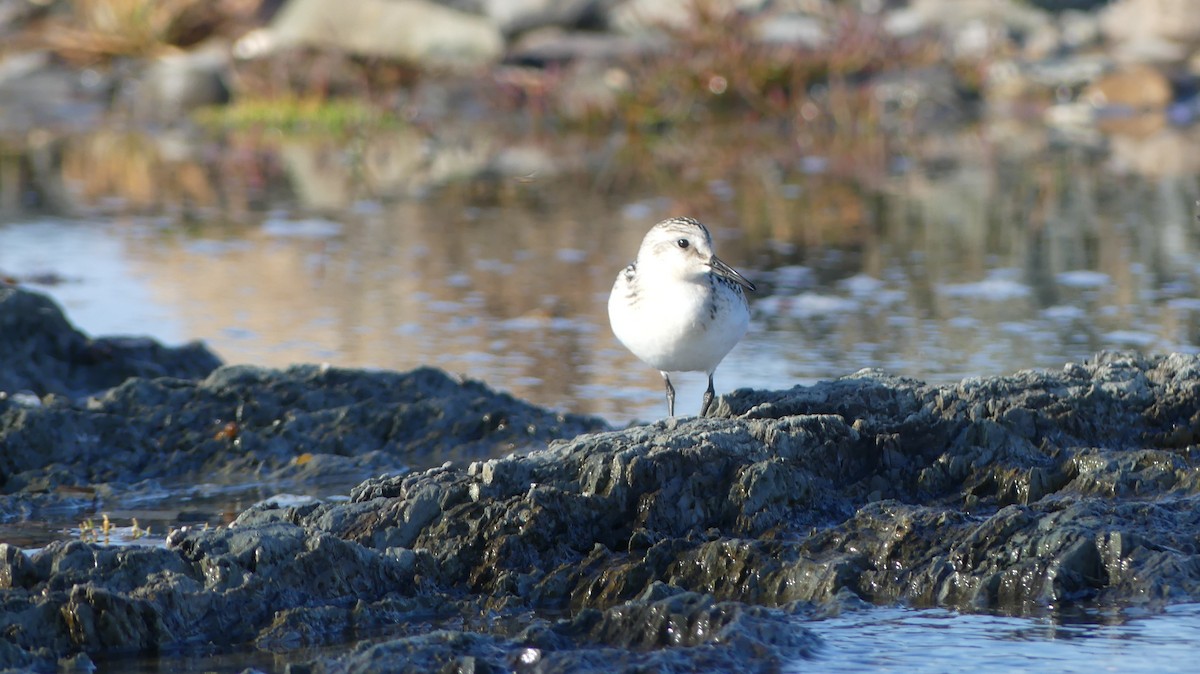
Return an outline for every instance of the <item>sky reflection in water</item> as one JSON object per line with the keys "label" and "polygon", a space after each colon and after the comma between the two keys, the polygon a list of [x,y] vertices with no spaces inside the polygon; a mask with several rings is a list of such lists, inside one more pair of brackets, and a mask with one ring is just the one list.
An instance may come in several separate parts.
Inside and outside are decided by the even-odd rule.
{"label": "sky reflection in water", "polygon": [[991,674],[1023,672],[1048,672],[1088,674],[1114,672],[1141,674],[1194,671],[1195,636],[1200,628],[1200,604],[1183,604],[1168,607],[1161,613],[1138,617],[1112,616],[1112,620],[1072,621],[964,614],[938,609],[915,610],[884,608],[848,614],[835,618],[804,624],[825,641],[813,660],[797,662],[792,671],[908,673],[972,672]]}

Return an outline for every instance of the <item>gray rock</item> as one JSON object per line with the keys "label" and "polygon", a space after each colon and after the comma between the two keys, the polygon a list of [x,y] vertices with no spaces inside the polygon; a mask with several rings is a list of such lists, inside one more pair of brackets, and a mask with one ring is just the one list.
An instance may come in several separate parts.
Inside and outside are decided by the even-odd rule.
{"label": "gray rock", "polygon": [[1036,34],[1053,25],[1052,17],[1048,13],[1014,0],[914,0],[906,7],[889,12],[884,21],[885,30],[897,37],[911,37],[923,31],[933,31],[939,34],[950,50],[959,58],[980,58],[992,55],[1000,48],[1010,46],[1011,36]]}
{"label": "gray rock", "polygon": [[246,530],[236,528],[174,534],[170,548],[118,548],[74,542],[52,544],[25,559],[22,552],[15,557],[0,548],[0,577],[11,579],[10,587],[0,589],[0,629],[0,669],[76,652],[113,653],[155,650],[200,639],[221,644],[247,640],[276,620],[276,612],[312,605],[339,606],[378,599],[386,595],[413,596],[420,586],[412,571],[392,558],[324,534],[306,532],[297,526],[279,523]]}
{"label": "gray rock", "polygon": [[1058,17],[1059,26],[1063,43],[1067,47],[1073,49],[1080,49],[1088,47],[1094,44],[1099,40],[1101,31],[1099,20],[1095,13],[1080,11],[1066,11]]}
{"label": "gray rock", "polygon": [[53,300],[42,294],[0,283],[0,392],[15,393],[26,389],[41,396],[52,395],[78,397],[102,391],[120,384],[130,377],[167,377],[190,379],[203,377],[221,365],[219,359],[198,342],[174,348],[165,347],[151,339],[139,337],[115,337],[89,338],[71,325]]}
{"label": "gray rock", "polygon": [[340,658],[321,658],[309,664],[311,671],[326,674],[344,673],[457,671],[496,672],[517,670],[547,673],[633,671],[675,672],[720,671],[775,672],[783,664],[810,655],[819,642],[816,636],[795,622],[789,612],[731,602],[719,602],[704,594],[674,592],[663,598],[635,601],[603,611],[587,609],[570,618],[551,623],[540,619],[512,639],[448,629],[363,646]]}
{"label": "gray rock", "polygon": [[[0,522],[69,518],[89,512],[187,497],[195,484],[269,485],[276,489],[345,489],[370,475],[401,472],[454,458],[479,458],[542,445],[550,439],[605,427],[601,420],[547,412],[472,382],[457,382],[439,371],[421,370],[405,375],[300,367],[284,372],[238,367],[219,369],[219,361],[199,343],[171,350],[147,339],[121,338],[90,339],[73,328],[49,297],[0,285],[0,510]],[[216,514],[179,512],[179,517],[216,520]]]}
{"label": "gray rock", "polygon": [[[635,597],[657,581],[731,600],[772,605],[793,601],[827,602],[848,589],[865,600],[1021,611],[1063,600],[1146,601],[1198,596],[1200,579],[1180,541],[1196,522],[1169,513],[1200,496],[1200,473],[1178,454],[1197,434],[1197,357],[1181,356],[1153,359],[1106,354],[1093,363],[937,388],[867,372],[843,380],[785,392],[739,391],[722,399],[718,411],[732,420],[695,420],[581,437],[526,455],[363,484],[353,498],[374,504],[368,515],[342,517],[331,533],[374,546],[386,544],[426,549],[438,560],[442,584],[474,586],[500,606],[514,593],[540,606],[604,608]],[[1141,543],[1116,557],[1090,552],[1114,534]],[[1112,504],[1112,496],[1139,498],[1138,504]],[[1139,501],[1169,495],[1172,506]]]}
{"label": "gray rock", "polygon": [[739,12],[757,13],[768,4],[762,0],[715,0],[698,4],[692,0],[625,0],[610,11],[609,20],[613,27],[622,33],[634,34],[664,29],[685,30],[695,26],[702,10],[706,16],[718,20],[729,17]]}
{"label": "gray rock", "polygon": [[759,42],[770,45],[782,45],[812,49],[819,49],[825,47],[829,39],[828,32],[823,22],[817,17],[800,14],[766,14],[754,23],[754,30],[756,38]]}
{"label": "gray rock", "polygon": [[230,59],[227,45],[215,42],[189,50],[160,56],[145,66],[140,75],[125,81],[123,95],[132,111],[138,118],[163,123],[170,123],[186,118],[187,113],[200,107],[224,104],[230,100],[230,91],[228,86]]}
{"label": "gray rock", "polygon": [[469,68],[493,62],[498,59],[503,49],[503,39],[497,25],[485,18],[421,0],[361,0],[351,3],[337,2],[333,0],[290,0],[275,17],[267,30],[246,37],[235,51],[248,55],[290,46],[309,45],[341,50],[353,54],[402,60],[433,67]]}
{"label": "gray rock", "polygon": [[585,27],[603,27],[607,22],[607,13],[614,6],[618,4],[618,0],[479,0],[480,10],[496,24],[505,35],[512,35],[541,27],[555,27],[571,29]]}
{"label": "gray rock", "polygon": [[[785,391],[738,390],[718,401],[715,418],[678,420],[548,442],[536,432],[523,443],[531,452],[367,480],[352,491],[349,502],[253,507],[227,528],[172,533],[165,548],[114,548],[77,542],[53,544],[31,555],[0,545],[0,667],[42,667],[82,651],[88,658],[130,648],[154,650],[195,641],[244,641],[272,651],[344,643],[356,629],[392,629],[387,636],[295,667],[314,672],[481,671],[602,672],[619,668],[672,672],[739,669],[775,671],[812,651],[818,641],[796,621],[865,602],[1023,613],[1069,604],[1157,606],[1200,599],[1200,571],[1194,539],[1199,526],[1200,356],[1103,353],[1087,363],[935,387],[873,371]],[[11,419],[60,414],[41,423],[54,428],[96,415],[138,439],[132,420],[172,409],[174,425],[154,426],[156,437],[176,443],[153,456],[235,459],[188,428],[222,406],[241,409],[245,453],[261,463],[292,455],[294,448],[348,454],[373,445],[398,455],[422,445],[438,453],[507,437],[499,426],[479,426],[469,418],[498,403],[532,419],[537,411],[428,369],[404,375],[301,368],[280,372],[241,367],[220,369],[203,382],[131,380],[83,409],[61,404],[2,412],[10,438],[26,432]],[[475,409],[463,425],[444,418],[459,409]],[[53,449],[71,437],[43,437],[37,446]],[[106,461],[121,461],[115,434]]]}
{"label": "gray rock", "polygon": [[665,53],[672,46],[665,37],[653,35],[626,36],[603,33],[576,31],[570,32],[551,29],[532,32],[519,38],[511,47],[507,60],[516,63],[542,67],[580,61],[594,61],[605,65],[624,59],[642,58]]}
{"label": "gray rock", "polygon": [[390,463],[392,471],[453,458],[489,456],[536,446],[550,439],[604,426],[598,419],[556,414],[494,392],[476,382],[457,382],[438,370],[422,369],[406,374],[352,371],[314,366],[296,366],[284,371],[237,366],[220,368],[200,382],[177,379],[133,379],[79,406],[62,401],[38,408],[0,405],[0,441],[7,450],[0,466],[0,483],[49,490],[65,484],[130,483],[151,478],[183,483],[197,479],[237,481],[275,471],[318,478],[295,468],[300,457],[307,466],[317,454],[345,457],[333,467],[342,475],[357,467],[360,478]]}

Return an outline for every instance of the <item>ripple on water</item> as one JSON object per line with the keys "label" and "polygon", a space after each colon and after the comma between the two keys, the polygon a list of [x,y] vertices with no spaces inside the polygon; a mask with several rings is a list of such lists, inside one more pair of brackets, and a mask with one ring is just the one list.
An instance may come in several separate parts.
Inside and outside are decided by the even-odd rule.
{"label": "ripple on water", "polygon": [[852,313],[861,309],[861,302],[848,298],[811,292],[807,292],[795,295],[774,295],[755,303],[754,309],[770,316],[805,319],[817,317]]}
{"label": "ripple on water", "polygon": [[1158,336],[1150,332],[1135,330],[1114,330],[1104,334],[1103,338],[1106,344],[1114,346],[1122,346],[1146,349],[1154,346],[1160,341]]}
{"label": "ripple on water", "polygon": [[885,283],[881,280],[869,275],[860,273],[842,280],[838,285],[853,295],[861,297],[875,294],[882,290]]}
{"label": "ripple on water", "polygon": [[947,297],[974,299],[986,301],[999,302],[1023,298],[1029,296],[1032,291],[1029,286],[1011,279],[1000,277],[994,277],[975,282],[952,284],[944,284],[940,286],[940,292]]}
{"label": "ripple on water", "polygon": [[855,672],[972,672],[976,674],[997,674],[1011,672],[1052,672],[1090,674],[1098,672],[1153,673],[1194,671],[1195,635],[1200,632],[1200,603],[1169,606],[1162,613],[1137,617],[1126,615],[1087,615],[1080,619],[1025,618],[957,613],[940,609],[872,609],[804,624],[824,640],[814,660],[797,662],[790,671]]}
{"label": "ripple on water", "polygon": [[1049,321],[1056,322],[1068,322],[1087,319],[1087,312],[1081,307],[1073,305],[1055,305],[1042,309],[1040,313],[1043,318]]}
{"label": "ripple on water", "polygon": [[315,218],[292,220],[269,218],[262,223],[261,228],[262,233],[272,237],[307,239],[329,239],[339,236],[343,230],[342,225],[330,220]]}
{"label": "ripple on water", "polygon": [[1057,273],[1055,278],[1059,285],[1067,287],[1082,289],[1095,289],[1103,287],[1110,284],[1112,278],[1107,274],[1102,272],[1089,270],[1073,270]]}

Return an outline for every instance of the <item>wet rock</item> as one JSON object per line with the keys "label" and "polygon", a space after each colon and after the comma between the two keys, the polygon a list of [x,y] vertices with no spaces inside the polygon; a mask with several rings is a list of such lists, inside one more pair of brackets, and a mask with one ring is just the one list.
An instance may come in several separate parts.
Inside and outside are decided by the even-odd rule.
{"label": "wet rock", "polygon": [[320,661],[306,665],[307,669],[317,674],[362,674],[390,672],[404,673],[443,672],[486,673],[510,671],[488,663],[503,662],[506,646],[504,640],[490,635],[448,630],[438,630],[430,633],[359,648],[343,658]]}
{"label": "wet rock", "polygon": [[[1200,356],[1104,353],[1085,363],[935,386],[874,371],[784,391],[739,390],[718,401],[715,418],[688,418],[552,441],[532,435],[521,453],[366,480],[345,501],[255,506],[225,529],[173,532],[163,550],[59,542],[31,555],[0,545],[0,664],[52,661],[81,651],[90,657],[131,647],[152,650],[189,641],[245,641],[279,653],[303,645],[341,643],[390,625],[392,631],[352,649],[295,666],[315,672],[446,671],[778,670],[808,653],[817,643],[801,624],[806,616],[866,603],[948,607],[969,611],[1041,612],[1054,605],[1152,606],[1200,600],[1200,449]],[[426,369],[405,375],[299,368],[283,372],[225,367],[203,382],[131,380],[83,410],[56,404],[18,414],[101,411],[105,419],[141,418],[148,400],[173,413],[181,425],[158,428],[158,437],[174,438],[187,429],[192,408],[240,405],[246,452],[260,461],[303,448],[337,454],[370,445],[429,446],[439,452],[498,439],[439,418],[463,395],[495,403],[497,395]],[[177,458],[189,447],[235,461],[196,435],[155,455]],[[396,426],[372,417],[376,407]]]}
{"label": "wet rock", "polygon": [[261,479],[266,474],[311,476],[302,467],[327,454],[344,458],[324,463],[341,474],[358,468],[359,479],[389,462],[393,472],[457,457],[480,457],[533,447],[554,438],[604,426],[598,419],[552,413],[492,391],[478,382],[457,382],[438,370],[422,369],[406,374],[352,371],[316,366],[296,366],[285,371],[233,366],[220,368],[200,382],[169,378],[131,380],[80,405],[61,400],[38,408],[0,407],[0,441],[7,449],[0,463],[0,483],[7,491],[55,489],[65,484],[130,483],[153,478],[175,482]]}
{"label": "wet rock", "polygon": [[[363,0],[350,4],[329,3],[322,0],[290,0],[275,17],[268,28],[243,39],[237,52],[255,54],[296,45],[310,45],[335,49],[362,56],[398,59],[429,67],[473,67],[493,62],[499,58],[503,48],[503,39],[497,26],[486,18],[421,0]],[[252,51],[244,45],[258,44]]]}
{"label": "wet rock", "polygon": [[484,672],[525,671],[547,673],[631,671],[678,672],[719,671],[772,672],[811,653],[819,642],[816,636],[795,622],[788,612],[732,602],[718,602],[708,595],[674,592],[663,598],[636,601],[604,611],[586,610],[572,618],[550,623],[540,619],[510,640],[484,634],[444,630],[362,647],[343,657],[322,659],[309,664],[311,671],[320,673],[465,671]]}
{"label": "wet rock", "polygon": [[[145,338],[89,338],[75,330],[49,298],[9,286],[0,287],[0,522],[69,518],[135,501],[143,505],[192,493],[196,484],[271,485],[278,489],[343,489],[370,475],[391,474],[453,458],[490,456],[539,445],[551,439],[603,427],[601,420],[547,412],[472,382],[457,382],[440,372],[425,369],[405,375],[351,372],[304,366],[283,373],[244,367],[219,369],[202,382],[186,379],[203,376],[219,366],[218,359],[198,343],[171,350]],[[203,519],[216,521],[215,511]]]}
{"label": "wet rock", "polygon": [[166,347],[148,338],[126,337],[89,338],[71,325],[58,306],[45,295],[0,283],[0,392],[30,391],[40,396],[54,395],[76,397],[92,394],[118,385],[130,377],[165,377],[191,379],[203,377],[220,365],[219,359],[198,342],[174,348]]}
{"label": "wet rock", "polygon": [[[871,372],[820,385],[783,392],[739,391],[722,399],[718,411],[731,420],[692,420],[579,437],[527,455],[365,483],[355,491],[353,504],[322,506],[301,521],[333,523],[330,532],[371,547],[396,546],[428,550],[438,561],[441,583],[471,587],[501,608],[518,595],[546,608],[605,608],[632,598],[656,582],[757,604],[831,600],[847,588],[864,599],[1018,610],[1065,600],[1140,601],[1195,595],[1200,589],[1200,574],[1189,571],[1151,581],[1147,568],[1166,568],[1158,554],[1175,549],[1177,569],[1191,569],[1192,549],[1179,543],[1189,526],[1148,507],[1113,508],[1097,498],[1167,496],[1192,502],[1199,496],[1197,468],[1163,443],[1177,443],[1196,426],[1197,359],[1184,356],[1154,359],[1109,355],[1087,365],[932,387]],[[1127,555],[1108,568],[1085,548],[1113,532],[1144,539],[1147,556]],[[985,530],[986,551],[974,558],[962,555]],[[1008,573],[1020,579],[998,591]]]}
{"label": "wet rock", "polygon": [[393,558],[323,534],[307,532],[293,525],[279,523],[250,528],[175,533],[168,548],[118,548],[78,542],[54,543],[26,558],[0,550],[0,576],[12,580],[0,598],[5,610],[0,611],[1,644],[18,649],[6,663],[7,652],[0,650],[0,668],[54,654],[140,652],[180,646],[197,639],[217,643],[243,642],[271,623],[277,612],[307,606],[352,607],[355,602],[377,600],[387,596],[412,596],[420,588],[412,570]]}

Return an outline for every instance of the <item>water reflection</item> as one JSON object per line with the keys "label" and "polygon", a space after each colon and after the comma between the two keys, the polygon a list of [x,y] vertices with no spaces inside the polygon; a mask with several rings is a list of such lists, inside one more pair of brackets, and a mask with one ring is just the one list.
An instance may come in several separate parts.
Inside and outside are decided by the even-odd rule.
{"label": "water reflection", "polygon": [[[1194,149],[1196,132],[1161,128],[1148,137],[1112,135],[1106,145],[1061,144],[1048,130],[1005,121],[964,127],[917,141],[873,138],[857,146],[782,143],[772,129],[709,130],[694,138],[623,139],[527,138],[514,142],[402,130],[380,138],[339,141],[155,138],[105,131],[57,140],[28,151],[25,161],[48,167],[24,189],[7,189],[0,232],[0,271],[28,280],[50,271],[65,281],[44,288],[67,303],[73,319],[93,333],[147,332],[171,342],[204,338],[228,361],[278,366],[309,361],[397,369],[433,364],[556,408],[601,414],[617,422],[663,415],[659,376],[618,347],[607,326],[605,299],[616,271],[629,262],[649,224],[670,215],[691,212],[710,223],[724,256],[759,283],[752,331],[717,371],[719,391],[745,386],[784,388],[873,366],[935,382],[1064,363],[1106,348],[1194,351],[1200,343],[1194,203],[1200,192],[1187,161],[1147,160],[1164,147]],[[683,379],[679,409],[697,409],[703,380]],[[41,193],[38,218],[12,193]]]}
{"label": "water reflection", "polygon": [[1070,618],[1050,617],[1036,619],[986,615],[965,615],[939,609],[913,610],[884,608],[858,612],[805,624],[823,639],[816,661],[799,661],[791,671],[812,671],[814,664],[823,672],[950,672],[954,671],[1001,672],[1045,671],[1089,673],[1099,671],[1142,672],[1188,672],[1195,668],[1188,655],[1194,651],[1194,632],[1200,625],[1200,604],[1183,604],[1165,608],[1161,613],[1143,613],[1130,609]]}

